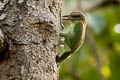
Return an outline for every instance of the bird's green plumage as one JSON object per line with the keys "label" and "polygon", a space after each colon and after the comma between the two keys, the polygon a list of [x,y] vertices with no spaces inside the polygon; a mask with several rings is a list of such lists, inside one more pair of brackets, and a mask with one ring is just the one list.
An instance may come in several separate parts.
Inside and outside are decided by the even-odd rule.
{"label": "bird's green plumage", "polygon": [[71,51],[73,54],[80,45],[80,43],[82,35],[83,27],[81,26],[83,26],[81,22],[77,22],[74,28],[74,35],[71,41],[71,45],[72,43],[71,48],[72,51]]}
{"label": "bird's green plumage", "polygon": [[80,12],[73,12],[69,15],[67,15],[63,16],[62,20],[64,20],[71,21],[72,23],[69,27],[65,27],[63,31],[60,33],[60,37],[62,37],[63,39],[63,36],[65,40],[63,40],[64,44],[62,44],[60,50],[60,55],[62,56],[57,56],[56,59],[57,63],[60,63],[61,62],[72,54],[77,52],[80,48],[84,40],[86,29],[87,22],[86,18],[84,14]]}
{"label": "bird's green plumage", "polygon": [[65,46],[63,53],[61,53],[61,55],[57,60],[58,64],[59,63],[65,59],[69,56],[71,56],[69,55],[73,53],[78,51],[75,50],[79,50],[77,49],[81,47],[79,47],[81,43],[81,41],[80,43],[83,29],[83,24],[80,22],[76,22],[78,23],[73,24],[69,27],[67,27],[62,31],[60,35],[63,37],[65,37],[64,47]]}

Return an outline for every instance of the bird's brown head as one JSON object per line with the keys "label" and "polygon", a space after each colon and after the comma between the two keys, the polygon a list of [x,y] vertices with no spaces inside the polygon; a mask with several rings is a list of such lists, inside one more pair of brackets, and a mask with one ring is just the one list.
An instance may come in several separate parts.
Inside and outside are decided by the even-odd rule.
{"label": "bird's brown head", "polygon": [[80,21],[85,25],[87,25],[87,20],[85,16],[82,12],[73,12],[69,15],[67,15],[63,16],[63,20],[67,20],[76,21]]}

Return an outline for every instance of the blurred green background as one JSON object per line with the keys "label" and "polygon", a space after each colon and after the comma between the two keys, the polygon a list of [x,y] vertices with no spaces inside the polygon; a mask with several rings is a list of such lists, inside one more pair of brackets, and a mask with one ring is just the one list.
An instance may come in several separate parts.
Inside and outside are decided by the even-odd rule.
{"label": "blurred green background", "polygon": [[63,62],[62,63],[60,66],[60,75],[59,73],[60,79],[58,80],[120,80],[120,0],[64,0],[64,4],[62,9],[62,15],[65,15],[75,11],[80,11],[84,13],[86,15],[88,23],[87,30],[87,32],[85,42],[82,47],[78,53],[71,55],[73,56]]}

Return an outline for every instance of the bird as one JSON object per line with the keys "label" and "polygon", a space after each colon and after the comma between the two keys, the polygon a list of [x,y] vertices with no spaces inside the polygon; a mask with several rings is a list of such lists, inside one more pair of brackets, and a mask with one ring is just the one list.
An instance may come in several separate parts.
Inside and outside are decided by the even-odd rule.
{"label": "bird", "polygon": [[60,37],[66,38],[65,39],[63,43],[65,43],[60,45],[64,45],[64,52],[60,53],[60,55],[57,55],[56,60],[57,63],[60,63],[64,60],[72,55],[72,54],[77,52],[81,47],[84,41],[85,37],[87,22],[86,16],[81,12],[73,12],[68,15],[64,15],[62,18],[62,20],[71,21],[72,25],[71,25],[68,27],[64,29],[63,30],[60,34]]}

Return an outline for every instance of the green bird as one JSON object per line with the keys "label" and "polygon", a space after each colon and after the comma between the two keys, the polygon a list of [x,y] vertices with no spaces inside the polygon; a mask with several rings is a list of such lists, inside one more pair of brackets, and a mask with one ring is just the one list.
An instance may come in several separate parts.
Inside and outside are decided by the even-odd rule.
{"label": "green bird", "polygon": [[70,54],[76,53],[81,47],[83,43],[85,38],[86,28],[87,22],[86,18],[84,14],[80,12],[73,12],[69,15],[67,15],[63,16],[63,20],[71,21],[73,23],[68,27],[64,28],[62,32],[61,31],[60,36],[62,39],[63,43],[60,45],[64,47],[65,48],[60,48],[61,52],[59,53],[61,54],[56,57],[56,62],[59,63],[60,63],[64,60],[70,56],[72,55]]}

